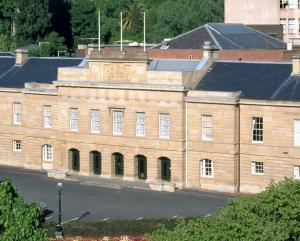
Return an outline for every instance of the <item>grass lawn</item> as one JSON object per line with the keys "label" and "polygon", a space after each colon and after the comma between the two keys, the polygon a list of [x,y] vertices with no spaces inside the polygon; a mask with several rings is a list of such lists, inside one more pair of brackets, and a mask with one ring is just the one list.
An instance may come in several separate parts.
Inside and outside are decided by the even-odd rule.
{"label": "grass lawn", "polygon": [[[172,230],[176,227],[177,219],[144,219],[139,221],[135,220],[121,220],[101,222],[92,222],[76,221],[63,225],[65,237],[74,237],[76,236],[97,238],[105,236],[113,237],[124,236],[129,236],[138,237],[143,236],[152,232],[158,229],[162,224],[168,229]],[[48,229],[50,238],[55,237],[55,231],[56,223],[51,222],[44,225]],[[194,218],[185,218],[188,219],[196,219]]]}

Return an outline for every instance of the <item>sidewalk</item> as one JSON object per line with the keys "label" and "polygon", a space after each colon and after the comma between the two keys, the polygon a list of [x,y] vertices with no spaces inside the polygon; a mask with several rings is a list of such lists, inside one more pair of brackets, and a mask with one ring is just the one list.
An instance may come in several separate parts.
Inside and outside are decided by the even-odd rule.
{"label": "sidewalk", "polygon": [[71,174],[67,176],[65,180],[74,181],[76,181],[83,185],[97,186],[110,188],[117,189],[128,188],[137,189],[150,190],[149,184],[146,181],[142,180],[127,181],[120,178],[103,178],[95,176],[82,176],[74,174]]}

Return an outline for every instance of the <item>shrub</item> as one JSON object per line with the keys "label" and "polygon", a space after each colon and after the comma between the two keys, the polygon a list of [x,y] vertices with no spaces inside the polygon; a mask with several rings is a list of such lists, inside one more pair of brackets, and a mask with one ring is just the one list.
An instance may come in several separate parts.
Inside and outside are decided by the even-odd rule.
{"label": "shrub", "polygon": [[296,241],[300,240],[300,182],[287,179],[279,184],[272,184],[263,192],[259,194],[248,196],[244,196],[234,200],[229,201],[227,207],[223,209],[216,215],[206,218],[199,218],[194,221],[180,221],[175,229],[171,231],[163,227],[152,234],[149,240],[154,241],[242,241]]}
{"label": "shrub", "polygon": [[29,204],[25,203],[23,199],[19,196],[16,189],[8,178],[4,178],[0,183],[0,241],[19,241],[23,240],[30,241],[44,241],[48,240],[48,235],[47,230],[42,228],[44,220],[40,207],[36,204]]}

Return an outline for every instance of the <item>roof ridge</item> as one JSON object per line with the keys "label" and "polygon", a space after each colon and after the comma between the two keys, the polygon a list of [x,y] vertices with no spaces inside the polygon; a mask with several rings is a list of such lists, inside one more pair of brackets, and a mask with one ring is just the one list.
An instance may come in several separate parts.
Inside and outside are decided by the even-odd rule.
{"label": "roof ridge", "polygon": [[82,60],[86,58],[74,57],[40,57],[32,56],[27,59],[70,59],[68,60],[72,59],[77,60]]}
{"label": "roof ridge", "polygon": [[217,41],[215,37],[210,30],[212,28],[213,29],[209,24],[205,24],[205,27],[210,36],[213,40],[219,49],[222,50],[223,49],[219,42]]}
{"label": "roof ridge", "polygon": [[270,64],[287,65],[291,65],[291,62],[287,61],[279,61],[281,62],[273,61],[261,61],[251,60],[247,61],[247,60],[245,61],[233,60],[216,60],[213,62],[218,63],[234,63],[251,64]]}
{"label": "roof ridge", "polygon": [[255,33],[266,36],[267,37],[271,38],[283,44],[287,44],[283,41],[282,41],[279,39],[269,35],[263,32],[261,32],[257,30],[246,25],[244,25],[245,27],[250,29],[254,31]]}
{"label": "roof ridge", "polygon": [[[205,25],[202,25],[198,27],[189,31],[183,33],[172,38],[171,39],[169,42],[170,42],[179,38],[186,35],[198,30],[205,27]],[[153,47],[154,48],[159,46],[163,44],[161,43]]]}

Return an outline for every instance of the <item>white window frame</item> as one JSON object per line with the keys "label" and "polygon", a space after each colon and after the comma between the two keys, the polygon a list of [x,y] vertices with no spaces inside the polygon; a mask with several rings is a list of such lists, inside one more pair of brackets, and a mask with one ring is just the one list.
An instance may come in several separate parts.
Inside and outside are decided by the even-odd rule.
{"label": "white window frame", "polygon": [[[170,137],[170,115],[167,113],[160,113],[159,116],[159,138],[164,139],[169,139]],[[164,119],[165,117],[165,121]]]}
{"label": "white window frame", "polygon": [[91,133],[100,133],[100,110],[98,109],[91,109],[90,112],[90,119]]}
{"label": "white window frame", "polygon": [[294,122],[294,146],[300,146],[300,119],[295,119]]}
{"label": "white window frame", "polygon": [[46,144],[42,146],[42,149],[43,161],[53,161],[53,147],[51,145],[47,144]]}
{"label": "white window frame", "polygon": [[17,125],[21,125],[22,119],[22,107],[21,103],[17,102],[14,102],[13,105],[13,124]]}
{"label": "white window frame", "polygon": [[13,144],[12,142],[13,146],[13,151],[16,152],[21,152],[22,150],[22,144],[21,140],[13,140]]}
{"label": "white window frame", "polygon": [[300,165],[295,165],[294,168],[294,178],[295,180],[299,180],[300,178]]}
{"label": "white window frame", "polygon": [[51,105],[44,105],[43,108],[43,128],[52,128],[52,120],[51,109]]}
{"label": "white window frame", "polygon": [[[260,175],[260,176],[264,175],[264,164],[265,163],[261,162],[253,161],[255,162],[251,162],[251,171],[252,175]],[[263,170],[261,171],[258,170]]]}
{"label": "white window frame", "polygon": [[[252,143],[263,143],[264,129],[264,124],[263,117],[253,117],[251,118],[252,122],[252,132],[251,130]],[[256,125],[261,125],[261,128],[256,128]],[[256,122],[257,120],[261,120],[261,123],[260,121]],[[260,140],[254,140],[256,139],[262,139]],[[259,133],[260,131],[261,133],[261,134]]]}
{"label": "white window frame", "polygon": [[78,131],[78,108],[70,108],[70,131]]}
{"label": "white window frame", "polygon": [[136,136],[141,137],[145,137],[146,133],[145,118],[145,112],[136,112]]}
{"label": "white window frame", "polygon": [[207,141],[212,141],[213,139],[213,116],[211,115],[202,115],[202,140]]}
{"label": "white window frame", "polygon": [[113,109],[112,112],[112,127],[113,135],[122,135],[123,133],[123,110],[121,109]]}
{"label": "white window frame", "polygon": [[201,160],[201,175],[202,177],[206,177],[213,178],[214,176],[214,162],[212,160],[208,159],[205,159]]}

